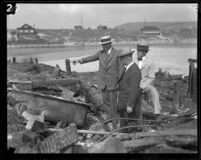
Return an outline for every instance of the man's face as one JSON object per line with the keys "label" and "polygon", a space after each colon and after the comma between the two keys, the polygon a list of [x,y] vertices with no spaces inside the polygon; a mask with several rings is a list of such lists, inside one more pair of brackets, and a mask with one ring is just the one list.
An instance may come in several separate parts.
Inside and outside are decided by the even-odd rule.
{"label": "man's face", "polygon": [[107,44],[102,44],[102,47],[104,51],[106,51],[110,49],[111,47],[111,43],[105,43]]}
{"label": "man's face", "polygon": [[129,61],[129,56],[124,56],[120,57],[120,59],[121,63],[125,66],[126,65],[128,65]]}
{"label": "man's face", "polygon": [[140,59],[146,55],[146,52],[141,50],[137,50],[137,55],[138,59]]}

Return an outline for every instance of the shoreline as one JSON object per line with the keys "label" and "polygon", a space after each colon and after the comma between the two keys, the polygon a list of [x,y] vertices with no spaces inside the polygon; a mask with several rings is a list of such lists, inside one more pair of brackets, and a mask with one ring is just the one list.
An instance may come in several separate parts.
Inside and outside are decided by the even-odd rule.
{"label": "shoreline", "polygon": [[[63,44],[59,45],[55,44],[51,45],[47,44],[23,44],[11,45],[7,45],[7,48],[16,48],[14,49],[19,48],[64,48],[79,49],[79,48],[81,49],[89,47],[89,48],[92,47],[98,47],[102,45],[98,43],[95,44],[89,44],[81,45],[83,44],[77,45],[67,45]],[[150,46],[178,46],[193,45],[197,45],[197,43],[193,42],[189,43],[191,42],[187,42],[171,43],[164,43],[160,42],[162,43],[149,42]],[[132,45],[136,45],[140,42],[133,42],[129,43],[113,43],[113,46]]]}
{"label": "shoreline", "polygon": [[[56,52],[62,52],[79,51],[84,51],[89,49],[93,49],[96,51],[100,49],[101,49],[101,45],[88,45],[86,46],[82,46],[84,47],[78,46],[68,46],[60,47],[56,46],[52,47],[42,47],[38,46],[32,47],[21,47],[11,48],[7,46],[7,57],[20,56],[35,56],[31,54],[48,54]],[[171,44],[165,43],[167,44],[159,43],[157,44],[150,44],[150,48],[155,47],[191,47],[195,46],[197,49],[197,43],[177,43]],[[137,43],[132,43],[130,44],[113,44],[113,46],[118,48],[119,47],[124,46],[133,47],[137,47],[131,45],[137,45]]]}

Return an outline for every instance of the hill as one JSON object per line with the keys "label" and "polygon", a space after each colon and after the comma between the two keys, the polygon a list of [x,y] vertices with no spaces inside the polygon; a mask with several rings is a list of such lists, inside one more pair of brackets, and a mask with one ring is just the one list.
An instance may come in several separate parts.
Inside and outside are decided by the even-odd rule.
{"label": "hill", "polygon": [[197,22],[193,21],[191,22],[144,22],[146,23],[142,22],[137,22],[127,23],[114,27],[114,28],[127,30],[128,31],[138,31],[145,26],[155,26],[161,29],[165,29],[167,27],[180,27],[178,28],[182,27],[195,28],[197,31]]}
{"label": "hill", "polygon": [[[125,43],[130,41],[147,40],[157,43],[164,41],[164,43],[172,43],[184,41],[187,43],[186,40],[188,41],[197,40],[197,22],[193,21],[191,22],[149,22],[143,23],[145,22],[139,22],[127,23],[117,26],[113,28],[101,29],[90,29],[92,28],[84,29],[36,29],[39,39],[49,43],[69,43],[69,44],[73,43],[77,44],[85,42],[90,43],[95,43],[100,41],[100,37],[106,33],[111,35],[113,39],[115,39],[117,43],[121,42]],[[160,29],[160,34],[155,36],[151,35],[146,35],[142,34],[141,29],[145,26],[154,26]],[[19,36],[15,35],[15,38],[11,32],[18,32],[15,30],[7,29],[8,41],[13,42],[13,38],[16,41]],[[33,37],[29,37],[24,38],[28,40]],[[40,40],[39,43],[43,43]]]}

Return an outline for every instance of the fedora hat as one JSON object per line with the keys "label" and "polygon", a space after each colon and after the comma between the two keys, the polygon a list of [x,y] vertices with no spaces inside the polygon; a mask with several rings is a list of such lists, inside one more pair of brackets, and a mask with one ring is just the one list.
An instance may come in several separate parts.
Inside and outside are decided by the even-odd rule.
{"label": "fedora hat", "polygon": [[149,51],[149,45],[146,43],[140,43],[142,44],[137,44],[137,50],[145,51]]}
{"label": "fedora hat", "polygon": [[121,49],[118,55],[117,56],[117,57],[121,57],[129,55],[133,53],[134,51],[130,49],[132,48],[123,48],[125,49]]}
{"label": "fedora hat", "polygon": [[112,42],[112,40],[110,35],[106,35],[106,36],[101,37],[101,44],[113,43]]}

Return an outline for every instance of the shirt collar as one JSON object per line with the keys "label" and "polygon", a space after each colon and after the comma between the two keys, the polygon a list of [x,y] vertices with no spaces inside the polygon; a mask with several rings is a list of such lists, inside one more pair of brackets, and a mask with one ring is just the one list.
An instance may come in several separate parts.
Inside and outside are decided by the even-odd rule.
{"label": "shirt collar", "polygon": [[130,67],[133,63],[134,65],[134,61],[133,60],[130,64],[126,65],[125,64],[126,70],[124,71],[127,71]]}
{"label": "shirt collar", "polygon": [[146,58],[146,56],[142,57],[142,61],[141,59],[142,63]]}
{"label": "shirt collar", "polygon": [[106,52],[109,54],[111,53],[112,47]]}

